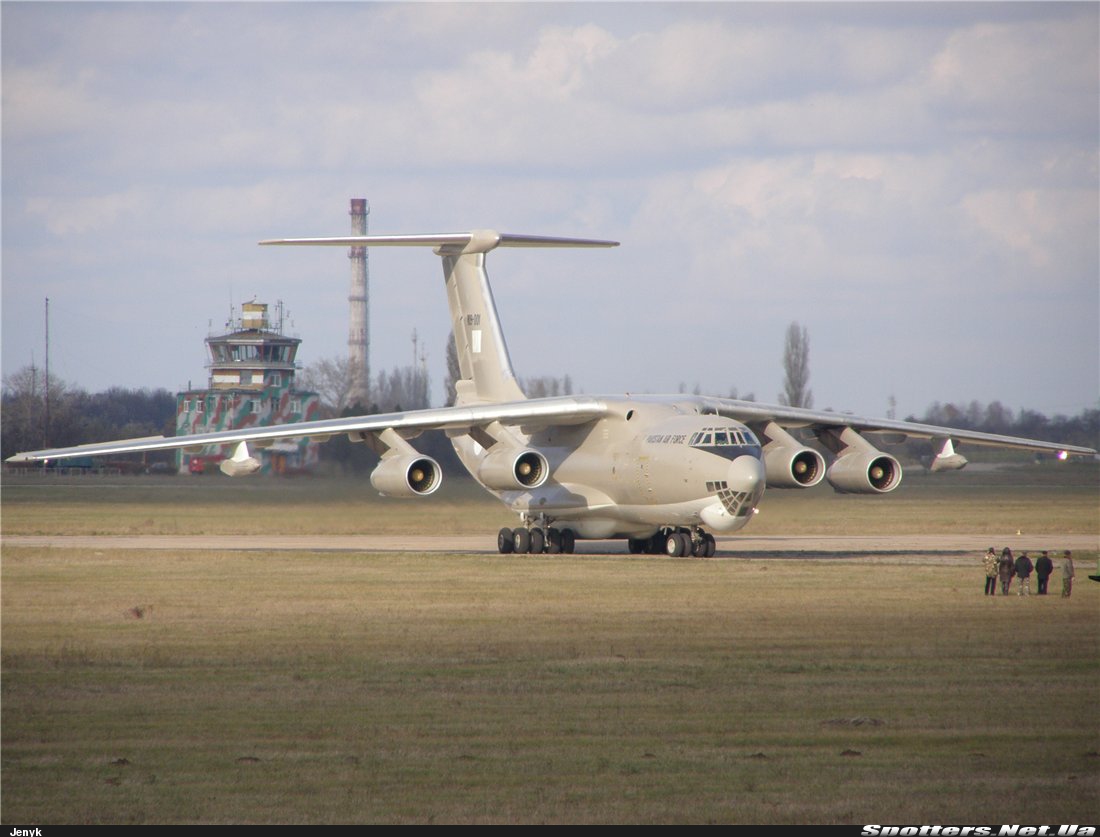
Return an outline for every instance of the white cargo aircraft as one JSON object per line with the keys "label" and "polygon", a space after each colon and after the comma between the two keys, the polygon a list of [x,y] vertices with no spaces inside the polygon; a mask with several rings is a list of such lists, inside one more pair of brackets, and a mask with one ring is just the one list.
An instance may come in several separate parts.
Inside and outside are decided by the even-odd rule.
{"label": "white cargo aircraft", "polygon": [[[384,495],[411,497],[431,495],[443,480],[439,463],[417,451],[410,442],[426,429],[444,430],[469,474],[519,516],[520,524],[497,535],[500,552],[572,552],[576,539],[628,539],[630,551],[709,557],[716,547],[713,532],[730,533],[748,524],[766,487],[806,489],[826,480],[839,492],[881,494],[894,490],[903,478],[899,461],[867,440],[869,434],[893,443],[910,438],[931,439],[937,452],[932,470],[959,469],[967,463],[953,448],[960,443],[1089,456],[1093,449],[929,425],[727,399],[683,396],[578,396],[526,399],[515,378],[485,270],[486,255],[496,247],[612,247],[618,242],[505,234],[483,230],[459,234],[372,236],[271,240],[263,245],[428,246],[441,258],[461,373],[454,407],[326,420],[171,437],[146,438],[18,454],[7,461],[21,462],[177,448],[199,451],[210,445],[235,445],[221,468],[232,477],[254,472],[260,464],[248,449],[267,447],[278,440],[306,436],[322,441],[340,433],[367,444],[382,456],[370,481]],[[831,454],[830,461],[797,437],[814,438]]]}

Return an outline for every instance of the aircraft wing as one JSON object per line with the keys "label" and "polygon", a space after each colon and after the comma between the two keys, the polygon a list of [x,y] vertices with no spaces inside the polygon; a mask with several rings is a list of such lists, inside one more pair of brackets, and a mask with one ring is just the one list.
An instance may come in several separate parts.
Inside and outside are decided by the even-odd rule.
{"label": "aircraft wing", "polygon": [[193,451],[209,446],[249,442],[261,448],[278,440],[307,437],[322,440],[335,435],[377,432],[392,429],[400,435],[433,429],[462,430],[495,422],[507,425],[556,426],[585,424],[606,414],[606,407],[599,399],[569,396],[477,405],[470,405],[265,426],[188,435],[147,437],[20,453],[8,458],[8,462],[16,463],[185,448]]}
{"label": "aircraft wing", "polygon": [[773,423],[785,429],[809,429],[815,432],[851,428],[862,434],[870,433],[882,436],[887,441],[892,442],[910,439],[948,440],[958,443],[1068,455],[1095,456],[1098,452],[1091,448],[1038,440],[903,421],[863,417],[845,413],[813,410],[729,399],[702,398],[704,412],[712,412],[753,425]]}

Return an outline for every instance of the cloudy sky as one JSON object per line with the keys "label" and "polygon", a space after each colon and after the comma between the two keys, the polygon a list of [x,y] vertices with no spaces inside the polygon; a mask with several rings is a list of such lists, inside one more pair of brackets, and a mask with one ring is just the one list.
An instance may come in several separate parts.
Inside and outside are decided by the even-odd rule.
{"label": "cloudy sky", "polygon": [[[83,3],[2,3],[2,359],[4,376],[44,357],[44,298],[50,297],[50,372],[93,392],[110,386],[181,388],[206,381],[203,338],[244,300],[284,301],[305,363],[346,354],[349,263],[341,250],[260,248],[262,237],[347,234],[349,197],[369,198],[371,233],[451,232],[488,226],[505,232],[603,237],[623,242],[609,251],[497,251],[488,267],[518,374],[569,375],[583,392],[737,392],[773,402],[781,389],[784,331],[794,319],[808,327],[814,405],[883,416],[893,395],[900,418],[935,402],[1001,401],[1008,406],[1072,415],[1100,401],[1099,5],[1092,3],[863,4]],[[371,365],[376,369],[412,362],[412,330],[421,335],[439,401],[448,321],[438,261],[425,250],[371,251]]]}

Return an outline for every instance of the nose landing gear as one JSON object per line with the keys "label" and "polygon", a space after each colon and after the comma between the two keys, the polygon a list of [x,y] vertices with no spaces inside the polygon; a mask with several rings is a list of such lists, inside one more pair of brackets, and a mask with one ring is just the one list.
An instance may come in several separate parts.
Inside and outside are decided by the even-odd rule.
{"label": "nose landing gear", "polygon": [[692,530],[668,527],[647,539],[629,539],[628,544],[629,551],[634,554],[644,554],[665,555],[669,557],[682,557],[686,556],[703,557],[710,557],[715,554],[716,542],[713,536],[699,528]]}

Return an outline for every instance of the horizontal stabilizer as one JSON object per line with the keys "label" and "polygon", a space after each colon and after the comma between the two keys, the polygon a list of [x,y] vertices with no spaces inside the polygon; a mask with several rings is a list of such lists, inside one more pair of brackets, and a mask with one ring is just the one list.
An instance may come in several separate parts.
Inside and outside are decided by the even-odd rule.
{"label": "horizontal stabilizer", "polygon": [[483,253],[499,247],[539,247],[546,248],[569,247],[616,247],[619,243],[615,241],[575,238],[538,236],[518,234],[504,234],[491,230],[476,230],[464,233],[346,236],[334,237],[270,239],[261,241],[260,245],[305,245],[352,247],[383,246],[422,246],[434,248],[442,254]]}

